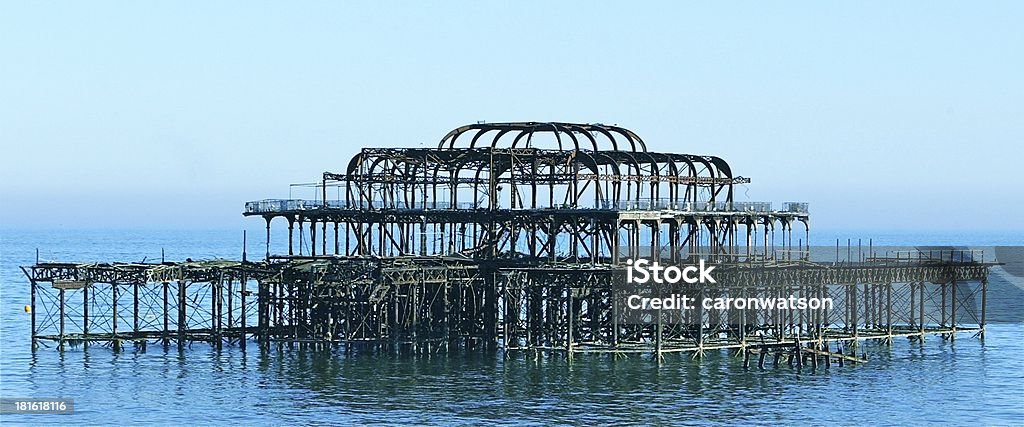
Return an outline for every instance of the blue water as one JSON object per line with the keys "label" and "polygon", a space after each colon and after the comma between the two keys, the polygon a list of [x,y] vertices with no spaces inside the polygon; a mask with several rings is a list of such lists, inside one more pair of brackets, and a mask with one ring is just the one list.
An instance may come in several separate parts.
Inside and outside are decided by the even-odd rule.
{"label": "blue water", "polygon": [[[2,423],[125,423],[136,424],[227,423],[541,423],[600,424],[622,422],[784,424],[1024,424],[1024,325],[1017,323],[990,324],[985,342],[962,333],[954,343],[930,336],[923,344],[898,338],[892,347],[867,342],[863,348],[870,360],[869,364],[798,373],[788,368],[744,371],[740,360],[725,353],[711,353],[698,362],[685,355],[668,355],[660,365],[647,355],[616,359],[606,355],[578,356],[571,365],[559,356],[536,358],[521,354],[506,360],[499,354],[457,354],[444,356],[346,355],[335,352],[291,349],[243,352],[231,346],[218,351],[202,343],[183,349],[150,345],[145,351],[128,345],[120,354],[102,345],[59,352],[50,346],[30,351],[29,316],[21,308],[28,303],[28,285],[17,266],[31,264],[39,247],[41,260],[85,261],[158,259],[164,247],[167,259],[240,257],[242,233],[231,230],[164,231],[0,230],[0,397],[65,397],[75,399],[75,415],[0,415]],[[975,246],[1022,245],[1024,236],[1002,233],[979,237],[938,234],[888,235],[881,245],[953,244]],[[249,239],[249,253],[261,254],[264,248],[254,232]],[[822,244],[860,235],[821,236]]]}

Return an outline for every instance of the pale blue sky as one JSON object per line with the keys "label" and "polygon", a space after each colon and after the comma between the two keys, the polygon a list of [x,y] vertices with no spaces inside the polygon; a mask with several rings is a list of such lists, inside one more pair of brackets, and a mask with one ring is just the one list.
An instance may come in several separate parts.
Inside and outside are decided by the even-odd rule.
{"label": "pale blue sky", "polygon": [[604,6],[590,2],[554,5],[543,2],[390,3],[310,2],[67,2],[60,4],[2,1],[0,7],[0,220],[4,226],[57,226],[210,227],[254,225],[240,215],[245,200],[288,196],[288,183],[313,181],[325,170],[341,170],[358,147],[434,145],[450,128],[478,121],[570,121],[615,123],[636,130],[653,150],[720,155],[753,181],[741,200],[809,201],[815,228],[914,229],[1023,229],[1024,193],[1021,176],[1024,133],[1024,2],[737,3],[720,9],[674,2]]}

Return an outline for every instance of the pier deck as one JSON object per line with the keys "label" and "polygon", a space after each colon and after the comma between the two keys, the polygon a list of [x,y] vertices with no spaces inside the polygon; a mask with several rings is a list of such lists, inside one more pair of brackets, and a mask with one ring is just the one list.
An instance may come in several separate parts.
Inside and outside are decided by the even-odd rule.
{"label": "pier deck", "polygon": [[835,303],[831,310],[695,310],[664,315],[662,321],[630,322],[615,318],[625,299],[625,268],[611,264],[546,264],[481,262],[457,257],[330,257],[250,262],[213,261],[149,264],[96,264],[42,263],[26,268],[33,294],[33,338],[60,343],[93,342],[117,343],[151,341],[175,342],[204,341],[217,345],[275,341],[311,343],[319,345],[396,347],[418,352],[442,352],[454,347],[498,347],[508,350],[545,350],[575,352],[696,352],[724,348],[769,348],[801,342],[824,346],[838,342],[940,334],[952,338],[956,333],[984,331],[988,263],[968,261],[895,259],[843,264],[790,261],[719,264],[714,286],[682,285],[672,291],[712,298],[732,296],[746,298],[805,296],[830,297]]}

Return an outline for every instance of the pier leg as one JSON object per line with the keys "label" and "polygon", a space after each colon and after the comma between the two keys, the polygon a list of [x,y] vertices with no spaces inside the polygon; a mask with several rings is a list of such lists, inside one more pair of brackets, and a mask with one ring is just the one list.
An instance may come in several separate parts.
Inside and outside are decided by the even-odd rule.
{"label": "pier leg", "polygon": [[[655,341],[655,355],[659,365],[662,361],[662,345],[663,325],[663,321],[662,312],[660,308],[657,313],[657,319]],[[695,352],[695,358],[697,355]]]}
{"label": "pier leg", "polygon": [[288,252],[289,256],[295,255],[294,254],[294,219],[290,217],[288,219]]}
{"label": "pier leg", "polygon": [[893,331],[892,312],[893,308],[892,295],[892,290],[893,284],[889,282],[886,287],[886,324],[888,339],[888,344],[891,345],[893,341]]}
{"label": "pier leg", "polygon": [[987,274],[981,278],[981,299],[982,297],[981,306],[980,323],[979,325],[980,329],[979,336],[982,341],[984,341],[985,334],[986,320],[987,292]]}
{"label": "pier leg", "polygon": [[[573,305],[573,292],[571,287],[566,287],[567,295],[567,335],[566,348],[569,362],[572,362],[573,356],[573,330],[574,326]],[[659,343],[660,341],[660,314],[659,316]],[[660,345],[658,350],[659,361],[660,359]]]}
{"label": "pier leg", "polygon": [[83,346],[88,344],[89,326],[89,291],[90,287],[87,283],[82,289],[83,293],[83,318],[82,316],[83,324],[83,338],[85,338]]}
{"label": "pier leg", "polygon": [[909,326],[913,327],[917,326],[915,313],[916,307],[916,286],[917,286],[915,282],[909,282],[910,291],[909,316]]}
{"label": "pier leg", "polygon": [[165,347],[167,345],[169,340],[168,336],[169,332],[169,282],[162,282],[162,289],[163,317],[163,327],[162,336]]}
{"label": "pier leg", "polygon": [[133,339],[138,339],[139,335],[139,291],[140,287],[138,282],[133,283]]}
{"label": "pier leg", "polygon": [[923,344],[925,337],[924,338],[925,329],[924,304],[925,296],[925,282],[919,282],[918,285],[919,296],[918,300],[919,320],[919,326],[920,336]]}
{"label": "pier leg", "polygon": [[946,308],[947,300],[947,295],[946,284],[942,282],[941,287],[941,308],[940,327],[945,329],[946,325],[946,316],[947,312]]}
{"label": "pier leg", "polygon": [[180,347],[184,345],[186,324],[186,282],[182,280],[177,281],[178,301],[178,320],[177,324],[178,346]]}
{"label": "pier leg", "polygon": [[118,319],[118,296],[119,298],[118,286],[115,284],[111,284],[112,292],[112,338],[115,350],[119,348],[119,344],[117,335]]}
{"label": "pier leg", "polygon": [[[227,284],[227,296],[226,300],[227,310],[227,328],[229,332],[233,330],[234,326],[234,321],[233,298],[234,288],[233,284],[234,280],[233,277],[229,277]],[[231,338],[229,334],[228,339],[230,343]]]}
{"label": "pier leg", "polygon": [[34,280],[30,280],[30,295],[31,339],[31,347],[34,352],[38,347],[37,337],[36,308],[36,290],[37,282]]}
{"label": "pier leg", "polygon": [[314,218],[310,222],[310,248],[311,256],[315,257],[317,253],[316,249],[318,244],[317,233],[317,222]]}
{"label": "pier leg", "polygon": [[240,283],[241,290],[240,293],[240,328],[239,343],[242,350],[245,351],[247,339],[246,330],[247,315],[246,302],[247,292],[246,288],[247,280],[246,274],[243,272],[241,276]]}
{"label": "pier leg", "polygon": [[268,324],[269,326],[270,309],[269,302],[270,294],[269,283],[265,280],[259,280],[258,285],[258,333],[261,346],[264,350],[268,347],[269,341]]}
{"label": "pier leg", "polygon": [[211,334],[215,344],[215,346],[218,350],[222,348],[221,330],[222,312],[222,304],[223,278],[221,277],[211,283]]}
{"label": "pier leg", "polygon": [[956,326],[957,318],[956,320],[957,308],[957,300],[958,296],[957,291],[957,285],[958,285],[955,274],[951,282],[951,312],[950,325],[951,329],[950,338],[951,341],[955,340],[956,336]]}
{"label": "pier leg", "polygon": [[269,262],[270,255],[271,237],[271,223],[273,217],[269,216],[264,217],[266,224],[266,237],[265,241],[266,249],[266,256],[265,261]]}
{"label": "pier leg", "polygon": [[64,351],[65,325],[65,289],[59,289],[59,349]]}

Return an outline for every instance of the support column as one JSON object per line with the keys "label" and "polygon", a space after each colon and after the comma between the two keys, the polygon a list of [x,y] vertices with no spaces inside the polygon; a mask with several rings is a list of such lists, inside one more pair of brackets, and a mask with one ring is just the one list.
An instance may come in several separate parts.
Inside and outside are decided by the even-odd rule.
{"label": "support column", "polygon": [[240,296],[240,309],[241,313],[240,318],[240,334],[239,343],[243,351],[245,350],[247,338],[246,334],[247,312],[246,300],[247,294],[246,286],[247,284],[247,275],[242,271],[240,282],[241,289]]}
{"label": "support column", "polygon": [[980,325],[979,323],[980,330],[979,337],[984,341],[986,322],[987,291],[987,282],[988,284],[987,273],[981,279],[981,294],[982,299],[981,306]]}
{"label": "support column", "polygon": [[89,325],[89,298],[88,294],[90,286],[87,282],[82,288],[83,294],[83,335],[86,339],[85,343],[88,343]]}
{"label": "support column", "polygon": [[311,256],[315,257],[317,252],[317,229],[316,227],[317,223],[316,219],[311,219],[310,224],[310,248]]}
{"label": "support column", "polygon": [[162,301],[163,305],[163,330],[161,335],[166,345],[168,340],[169,326],[169,282],[162,282],[162,291],[163,297]]}
{"label": "support column", "polygon": [[177,324],[178,340],[178,345],[180,346],[184,344],[186,324],[186,282],[182,280],[177,281],[178,299],[178,320]]}
{"label": "support column", "polygon": [[957,287],[958,283],[954,271],[953,276],[951,283],[951,313],[950,324],[951,328],[950,341],[955,340],[956,334],[956,326],[957,318],[956,320],[957,310]]}
{"label": "support column", "polygon": [[266,256],[265,261],[269,262],[270,255],[271,239],[271,223],[272,217],[265,217],[266,225]]}
{"label": "support column", "polygon": [[37,349],[37,342],[36,338],[37,334],[36,311],[36,290],[37,282],[34,280],[30,280],[30,303],[31,331],[31,345],[33,350]]}
{"label": "support column", "polygon": [[567,336],[566,347],[568,360],[571,362],[573,358],[573,330],[574,326],[573,293],[571,286],[566,288],[567,296]]}
{"label": "support column", "polygon": [[138,282],[133,283],[133,338],[138,338],[139,330],[139,293],[140,287]]}
{"label": "support column", "polygon": [[919,302],[918,300],[919,308],[919,328],[921,336],[922,342],[924,341],[925,323],[924,311],[925,289],[925,283],[920,281],[918,285],[919,293]]}
{"label": "support column", "polygon": [[119,294],[117,284],[111,284],[112,290],[112,335],[116,343],[118,320],[118,298]]}
{"label": "support column", "polygon": [[65,289],[61,288],[59,291],[59,346],[62,351],[64,348],[65,326]]}
{"label": "support column", "polygon": [[294,219],[290,217],[288,219],[288,252],[289,256],[294,255],[294,246],[293,242],[294,230]]}

